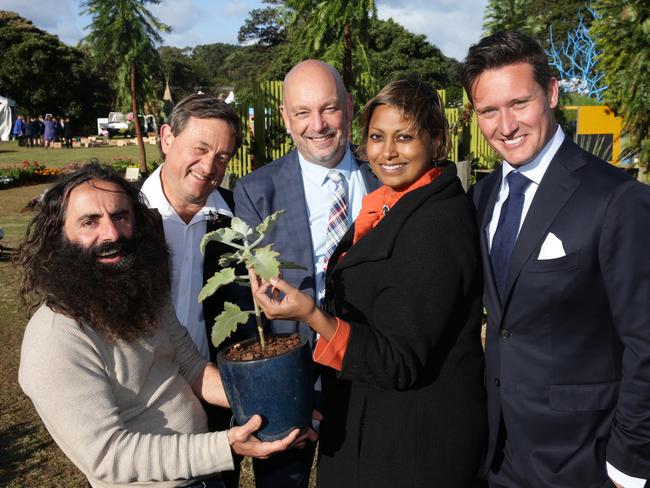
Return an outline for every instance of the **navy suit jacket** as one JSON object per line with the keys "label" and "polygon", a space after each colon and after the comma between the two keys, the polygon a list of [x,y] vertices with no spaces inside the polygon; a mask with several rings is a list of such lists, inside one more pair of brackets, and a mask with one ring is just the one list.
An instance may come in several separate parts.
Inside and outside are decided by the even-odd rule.
{"label": "navy suit jacket", "polygon": [[[285,213],[266,239],[266,243],[274,243],[274,249],[281,253],[283,259],[305,266],[306,270],[286,269],[282,271],[283,278],[294,286],[313,297],[315,296],[315,273],[313,259],[313,248],[298,154],[295,149],[283,157],[258,169],[238,181],[234,188],[235,214],[252,226],[257,226],[266,217],[276,211],[284,209]],[[306,324],[285,320],[273,320],[270,327],[274,333],[292,333],[297,332],[306,337],[313,343],[315,334]],[[373,191],[380,186],[378,179],[372,173],[367,163],[358,161],[368,193]]]}
{"label": "navy suit jacket", "polygon": [[[497,170],[473,188],[473,200],[477,208],[485,279],[484,304],[487,310],[486,380],[490,434],[487,467],[494,457],[501,418],[520,473],[525,473],[532,487],[576,488],[610,486],[605,467],[606,460],[627,475],[650,479],[650,190],[620,170],[583,151],[567,137],[548,167],[525,218],[511,258],[503,304],[499,299],[490,262],[486,235],[503,173]],[[566,255],[555,259],[538,260],[540,249],[549,232],[561,239]]]}

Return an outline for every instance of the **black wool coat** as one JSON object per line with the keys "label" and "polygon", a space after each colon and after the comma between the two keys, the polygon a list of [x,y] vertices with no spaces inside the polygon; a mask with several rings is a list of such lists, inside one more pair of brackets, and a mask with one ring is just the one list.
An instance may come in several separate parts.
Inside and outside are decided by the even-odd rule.
{"label": "black wool coat", "polygon": [[318,487],[470,487],[477,473],[486,442],[486,405],[483,375],[483,356],[480,340],[482,274],[475,213],[456,176],[455,166],[447,163],[441,176],[430,184],[405,194],[374,229],[353,246],[354,226],[346,233],[334,254],[327,274],[325,308],[338,317],[350,323],[351,331],[341,373],[326,367],[323,379],[323,420],[320,434]]}

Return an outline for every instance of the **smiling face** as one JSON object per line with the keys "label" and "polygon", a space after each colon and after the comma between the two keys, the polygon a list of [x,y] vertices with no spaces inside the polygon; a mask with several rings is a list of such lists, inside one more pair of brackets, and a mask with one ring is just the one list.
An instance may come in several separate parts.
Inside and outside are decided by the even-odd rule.
{"label": "smiling face", "polygon": [[135,222],[133,206],[129,198],[119,186],[112,182],[97,180],[92,180],[76,187],[69,192],[64,224],[64,232],[67,239],[85,249],[98,249],[97,261],[102,264],[110,266],[118,266],[120,262],[127,258],[122,246],[115,244],[121,239],[133,239]]}
{"label": "smiling face", "polygon": [[410,185],[416,181],[428,170],[432,167],[432,149],[429,136],[424,130],[417,131],[410,120],[403,118],[397,108],[389,105],[379,105],[374,109],[369,124],[366,151],[367,156],[374,172],[383,183],[395,190],[400,190]]}
{"label": "smiling face", "polygon": [[525,63],[517,63],[482,72],[474,83],[472,90],[472,98],[480,130],[494,150],[513,166],[520,166],[528,163],[539,153],[554,134],[556,127],[556,122],[553,110],[558,104],[558,84],[554,78],[545,89],[535,81],[532,65]]}
{"label": "smiling face", "polygon": [[220,119],[202,119],[190,117],[182,131],[174,137],[170,125],[164,125],[161,129],[161,147],[165,157],[165,162],[161,170],[161,178],[164,192],[167,199],[181,217],[189,221],[194,214],[203,207],[209,195],[222,181],[228,164],[234,152],[235,146],[235,134],[229,123]]}
{"label": "smiling face", "polygon": [[341,83],[337,78],[331,67],[322,62],[310,60],[301,63],[292,69],[285,79],[283,104],[281,110],[285,125],[301,155],[308,161],[325,167],[332,168],[339,164],[346,150],[351,102]]}

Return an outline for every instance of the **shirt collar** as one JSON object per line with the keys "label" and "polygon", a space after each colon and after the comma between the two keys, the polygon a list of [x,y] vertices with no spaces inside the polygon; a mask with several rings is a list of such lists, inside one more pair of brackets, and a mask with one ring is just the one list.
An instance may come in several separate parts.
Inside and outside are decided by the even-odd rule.
{"label": "shirt collar", "polygon": [[304,177],[321,186],[326,183],[328,174],[331,169],[335,169],[341,173],[349,184],[353,172],[356,168],[356,163],[349,145],[348,143],[346,150],[342,159],[335,168],[329,168],[307,161],[298,150],[299,164]]}
{"label": "shirt collar", "polygon": [[[161,179],[161,170],[164,163],[156,169],[146,181],[142,189],[145,194],[151,208],[156,208],[163,217],[173,217],[182,221],[173,207],[169,202],[164,194]],[[233,217],[233,213],[217,189],[211,192],[206,201],[204,206],[194,215],[190,223],[200,220],[206,220],[214,216],[215,213],[224,215],[229,217]]]}
{"label": "shirt collar", "polygon": [[502,188],[505,184],[506,178],[509,173],[516,170],[536,184],[539,185],[551,161],[564,140],[565,136],[562,128],[558,125],[556,130],[553,136],[536,156],[527,164],[517,167],[511,166],[508,162],[504,160],[502,166]]}

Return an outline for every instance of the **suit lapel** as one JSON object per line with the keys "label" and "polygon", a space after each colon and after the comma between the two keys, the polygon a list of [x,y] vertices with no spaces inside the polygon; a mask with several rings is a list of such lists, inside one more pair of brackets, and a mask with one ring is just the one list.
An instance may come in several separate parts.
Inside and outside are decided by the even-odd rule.
{"label": "suit lapel", "polygon": [[479,223],[481,253],[483,262],[484,276],[486,287],[486,297],[485,302],[490,314],[494,316],[497,314],[494,304],[501,304],[495,281],[491,263],[488,242],[488,228],[493,214],[497,196],[501,188],[502,174],[500,167],[486,177],[485,182],[476,202],[477,212],[477,219]]}
{"label": "suit lapel", "polygon": [[[310,274],[314,275],[314,267],[312,251],[313,247],[309,222],[303,182],[297,151],[294,151],[288,155],[279,171],[273,176],[273,180],[277,196],[276,209],[285,209],[285,215],[281,218],[284,223],[290,222],[291,234],[285,237],[291,240],[297,239],[301,241],[307,240],[309,244],[305,245],[301,242],[295,249],[296,253],[295,262],[307,268]],[[287,226],[283,225],[282,228],[286,230]]]}
{"label": "suit lapel", "polygon": [[506,303],[513,287],[526,261],[531,259],[532,254],[546,236],[553,221],[580,184],[580,179],[571,172],[584,163],[578,154],[571,156],[574,143],[567,138],[550,163],[536,193],[526,216],[511,256],[506,284],[505,299]]}

